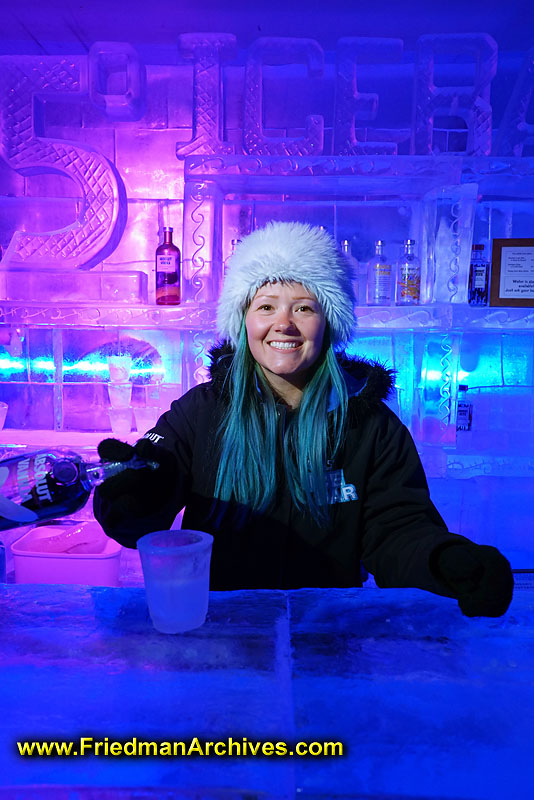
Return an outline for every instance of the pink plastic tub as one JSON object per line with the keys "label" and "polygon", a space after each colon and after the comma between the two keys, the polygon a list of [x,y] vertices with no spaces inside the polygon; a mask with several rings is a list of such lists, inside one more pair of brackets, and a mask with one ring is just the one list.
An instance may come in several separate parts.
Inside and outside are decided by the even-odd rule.
{"label": "pink plastic tub", "polygon": [[[118,586],[121,545],[105,536],[97,522],[71,522],[64,524],[43,525],[32,528],[11,546],[17,583],[72,584],[78,584],[102,586]],[[61,547],[62,541],[63,537],[63,546],[68,545],[70,552],[47,552],[51,547],[56,549]]]}

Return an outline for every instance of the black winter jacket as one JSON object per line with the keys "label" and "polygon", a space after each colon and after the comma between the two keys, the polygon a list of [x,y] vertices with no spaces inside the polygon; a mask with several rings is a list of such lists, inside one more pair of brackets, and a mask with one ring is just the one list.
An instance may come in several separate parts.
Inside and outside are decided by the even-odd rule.
{"label": "black winter jacket", "polygon": [[[447,542],[465,542],[465,538],[450,533],[430,499],[423,468],[408,430],[383,402],[392,389],[392,372],[376,363],[339,357],[349,392],[349,420],[345,444],[328,471],[332,525],[329,531],[319,528],[315,521],[295,508],[288,489],[281,481],[274,510],[267,515],[252,514],[240,530],[234,523],[235,506],[227,504],[219,528],[210,516],[217,469],[215,433],[226,404],[224,380],[234,352],[228,344],[211,349],[210,382],[198,385],[177,400],[145,436],[175,453],[180,473],[175,496],[165,506],[142,518],[124,518],[112,521],[113,505],[95,492],[95,515],[108,535],[128,547],[135,547],[137,539],[148,532],[169,528],[178,512],[185,506],[182,528],[211,532],[214,537],[209,588],[217,590],[252,589],[283,589],[307,587],[348,587],[361,585],[361,562],[380,587],[415,587],[452,597],[451,593],[432,573],[428,561],[435,548]],[[277,404],[281,437],[290,410],[282,403]]]}

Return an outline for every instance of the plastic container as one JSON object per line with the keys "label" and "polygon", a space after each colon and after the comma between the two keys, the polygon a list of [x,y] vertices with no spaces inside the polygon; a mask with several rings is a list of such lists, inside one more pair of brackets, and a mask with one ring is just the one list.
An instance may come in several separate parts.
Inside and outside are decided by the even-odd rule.
{"label": "plastic container", "polygon": [[[119,585],[119,572],[121,544],[105,536],[97,522],[71,522],[67,524],[50,524],[33,527],[17,541],[10,546],[13,557],[16,583],[71,584],[77,584],[114,587]],[[90,541],[73,546],[69,552],[43,552],[44,541],[65,532],[73,532],[82,530],[88,533]]]}

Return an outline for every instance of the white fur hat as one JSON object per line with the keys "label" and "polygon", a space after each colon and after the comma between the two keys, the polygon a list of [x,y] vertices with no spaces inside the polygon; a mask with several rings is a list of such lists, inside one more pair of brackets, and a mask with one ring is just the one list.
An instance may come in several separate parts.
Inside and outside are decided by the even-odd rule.
{"label": "white fur hat", "polygon": [[324,229],[297,222],[272,222],[253,232],[240,242],[228,263],[228,267],[218,304],[217,317],[217,327],[220,336],[237,346],[243,315],[258,289],[266,283],[283,281],[300,283],[315,295],[322,308],[329,326],[331,341],[335,349],[341,349],[352,337],[355,325],[354,309],[355,301],[351,266],[339,251],[333,238]]}

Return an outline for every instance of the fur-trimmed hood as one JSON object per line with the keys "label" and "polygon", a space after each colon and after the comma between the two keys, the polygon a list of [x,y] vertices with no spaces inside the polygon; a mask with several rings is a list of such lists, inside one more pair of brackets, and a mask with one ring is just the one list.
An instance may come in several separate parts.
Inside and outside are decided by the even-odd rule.
{"label": "fur-trimmed hood", "polygon": [[[345,375],[349,397],[357,397],[359,407],[362,412],[369,411],[376,408],[389,397],[393,390],[395,375],[395,370],[388,368],[379,362],[358,358],[352,359],[341,353],[337,353],[336,358]],[[211,361],[209,369],[211,381],[214,388],[223,393],[228,370],[232,362],[235,351],[230,342],[226,341],[211,348],[209,354]]]}

